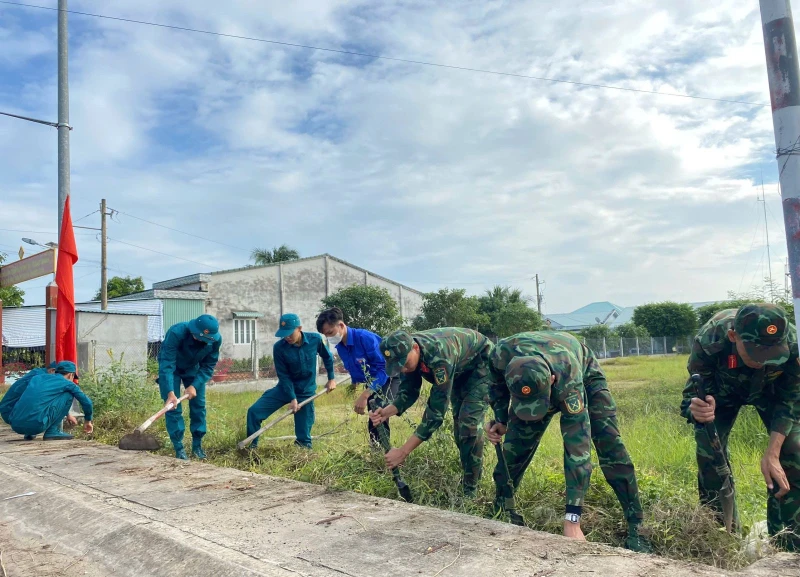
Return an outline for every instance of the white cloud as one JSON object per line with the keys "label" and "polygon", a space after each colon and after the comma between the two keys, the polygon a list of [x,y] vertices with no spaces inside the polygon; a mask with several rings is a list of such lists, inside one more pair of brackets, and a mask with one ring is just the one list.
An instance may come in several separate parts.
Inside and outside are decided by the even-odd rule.
{"label": "white cloud", "polygon": [[[102,196],[118,210],[236,247],[224,247],[121,216],[111,227],[111,237],[224,269],[245,264],[250,247],[289,243],[308,256],[326,251],[423,290],[462,285],[474,292],[495,284],[516,284],[533,293],[531,276],[538,271],[548,282],[547,311],[562,313],[594,300],[612,300],[624,305],[662,299],[706,300],[721,297],[760,270],[763,228],[753,243],[755,198],[759,165],[774,191],[775,172],[770,109],[631,93],[348,56],[75,16],[72,20],[71,95],[73,134],[73,210],[77,216],[94,210]],[[95,2],[76,2],[75,9],[242,35],[567,80],[768,103],[757,7],[725,0],[709,8],[683,0],[656,11],[645,1],[575,3],[475,1],[454,5],[440,3],[234,2],[140,0],[99,7]],[[55,132],[0,120],[0,212],[35,230],[55,229]],[[17,19],[0,31],[7,53],[0,61],[0,78],[16,78],[23,92],[0,90],[0,108],[55,115],[55,65],[48,74],[30,75],[30,66],[55,46],[43,42],[53,30],[24,10],[3,8]],[[156,280],[200,271],[203,267],[122,245],[110,247],[112,265]],[[768,193],[774,263],[785,257],[778,197]],[[87,261],[98,258],[97,242],[89,235],[78,246]],[[17,244],[19,234],[0,231],[0,249]],[[98,279],[87,277],[78,292],[92,293]]]}

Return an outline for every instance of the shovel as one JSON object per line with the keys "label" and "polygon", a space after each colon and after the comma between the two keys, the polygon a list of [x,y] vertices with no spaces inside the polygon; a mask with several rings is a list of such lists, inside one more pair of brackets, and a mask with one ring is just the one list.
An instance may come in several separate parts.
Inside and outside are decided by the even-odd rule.
{"label": "shovel", "polygon": [[[391,471],[393,478],[398,490],[398,492],[403,500],[409,503],[413,503],[413,495],[410,488],[400,474],[399,467],[394,467]],[[392,449],[385,424],[381,423],[377,428],[380,444],[384,451],[387,452]],[[369,409],[374,412],[378,407],[377,403],[374,398],[370,398],[369,405]]]}
{"label": "shovel", "polygon": [[[257,431],[237,444],[238,449],[242,450],[267,430],[294,413],[290,408],[281,416],[265,425]],[[323,390],[302,402],[298,404],[298,410],[312,402],[319,397],[327,393],[328,389],[323,389]]]}
{"label": "shovel", "polygon": [[[704,430],[713,451],[713,466],[716,472],[722,480],[722,485],[718,493],[723,515],[723,523],[726,530],[730,533],[738,531],[735,504],[735,490],[731,471],[726,453],[721,444],[715,421],[702,424],[696,422],[695,427]],[[695,388],[696,396],[704,402],[706,398],[706,392],[702,376],[694,373],[691,378]]]}
{"label": "shovel", "polygon": [[[510,476],[504,452],[502,441],[494,445],[498,462],[498,467],[499,479],[496,479],[498,497],[502,496],[502,507],[509,515],[512,524],[521,526],[525,525],[524,517],[516,511],[514,486]],[[497,421],[491,421],[490,426],[494,425]]]}
{"label": "shovel", "polygon": [[151,435],[144,434],[144,431],[148,428],[159,418],[189,397],[185,394],[177,399],[177,403],[173,404],[172,402],[168,403],[158,412],[152,416],[130,434],[123,437],[119,443],[119,448],[123,450],[154,451],[159,449],[161,445],[157,438]]}

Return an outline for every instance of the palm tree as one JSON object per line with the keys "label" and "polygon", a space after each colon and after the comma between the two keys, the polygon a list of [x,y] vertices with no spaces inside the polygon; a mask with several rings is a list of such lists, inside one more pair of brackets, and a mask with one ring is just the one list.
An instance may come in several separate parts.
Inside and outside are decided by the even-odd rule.
{"label": "palm tree", "polygon": [[281,246],[271,249],[255,248],[251,253],[251,258],[254,262],[256,266],[260,266],[299,259],[300,255],[298,251],[283,243]]}

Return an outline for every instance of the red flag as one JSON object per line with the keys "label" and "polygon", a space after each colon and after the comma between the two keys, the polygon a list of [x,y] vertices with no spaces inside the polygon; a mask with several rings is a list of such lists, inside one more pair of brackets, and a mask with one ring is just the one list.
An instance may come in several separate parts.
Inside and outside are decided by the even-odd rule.
{"label": "red flag", "polygon": [[77,349],[75,319],[75,306],[73,276],[73,266],[78,260],[78,256],[71,217],[70,208],[70,197],[67,195],[62,220],[62,227],[60,232],[56,279],[58,291],[56,318],[56,361],[71,361],[77,364]]}

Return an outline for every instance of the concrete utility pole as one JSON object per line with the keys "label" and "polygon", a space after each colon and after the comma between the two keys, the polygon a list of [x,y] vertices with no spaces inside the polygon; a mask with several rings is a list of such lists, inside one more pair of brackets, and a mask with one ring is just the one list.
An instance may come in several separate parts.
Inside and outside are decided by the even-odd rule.
{"label": "concrete utility pole", "polygon": [[792,14],[789,0],[760,0],[760,7],[773,119],[773,124],[785,227],[796,324],[800,318],[800,155],[800,72]]}
{"label": "concrete utility pole", "polygon": [[60,236],[65,202],[70,193],[70,167],[69,132],[71,128],[69,124],[68,54],[67,1],[68,0],[59,0],[58,5],[58,121],[57,125],[58,137],[58,243],[62,242]]}
{"label": "concrete utility pole", "polygon": [[107,310],[108,304],[107,277],[107,230],[106,219],[107,215],[106,206],[106,199],[102,199],[100,204],[101,224],[101,310]]}

